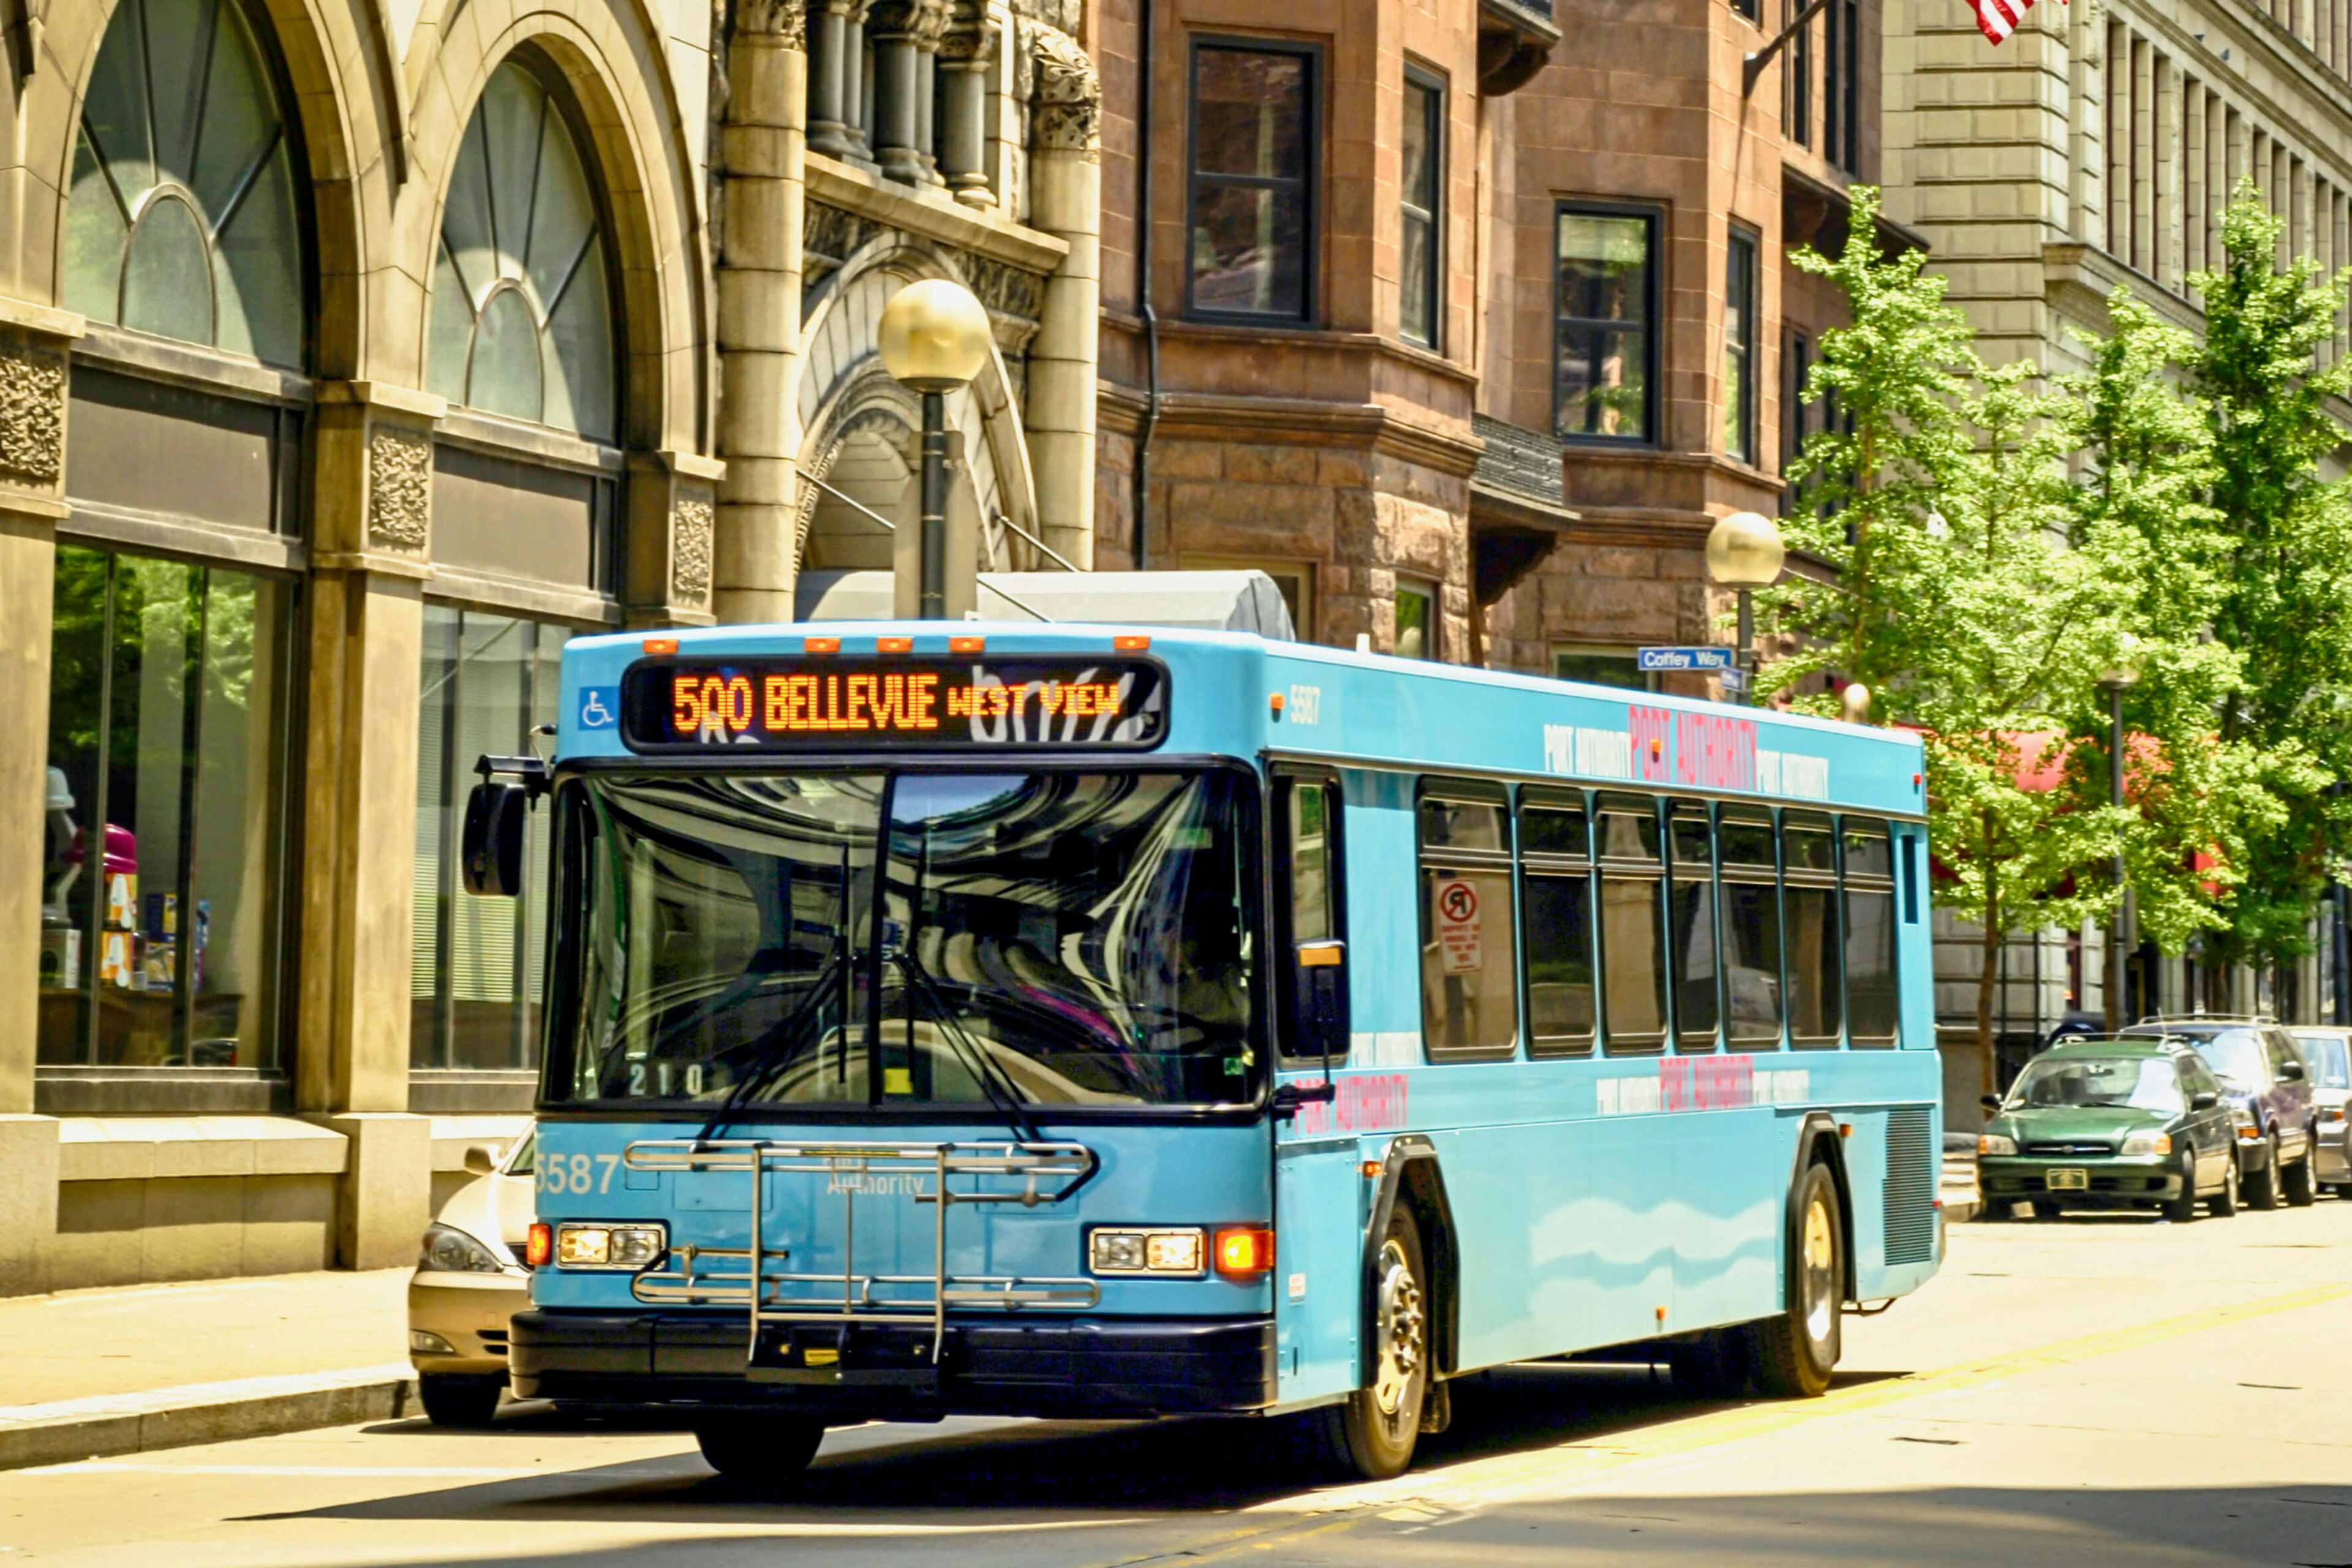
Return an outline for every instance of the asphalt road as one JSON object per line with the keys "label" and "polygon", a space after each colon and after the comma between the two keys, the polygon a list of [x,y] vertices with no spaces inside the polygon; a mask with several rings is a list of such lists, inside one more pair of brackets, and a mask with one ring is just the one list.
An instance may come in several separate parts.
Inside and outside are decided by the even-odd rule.
{"label": "asphalt road", "polygon": [[1820,1563],[1938,1565],[2352,1564],[2352,1201],[2317,1206],[2179,1226],[2130,1218],[1958,1226],[1939,1279],[1883,1316],[1849,1320],[1845,1370],[1828,1398],[1797,1404],[1699,1405],[1634,1370],[1550,1366],[1511,1369],[1459,1385],[1454,1423],[1404,1479],[1375,1486],[1318,1486],[1259,1424],[1197,1421],[1138,1426],[992,1422],[861,1428],[832,1435],[796,1501],[762,1501],[732,1492],[703,1468],[683,1434],[573,1422],[530,1405],[510,1407],[492,1431],[459,1436],[407,1421],[0,1474],[0,1568],[9,1563],[311,1565],[497,1563],[528,1568],[730,1568],[740,1564],[995,1564],[1072,1568],[1155,1563],[1343,1565]]}

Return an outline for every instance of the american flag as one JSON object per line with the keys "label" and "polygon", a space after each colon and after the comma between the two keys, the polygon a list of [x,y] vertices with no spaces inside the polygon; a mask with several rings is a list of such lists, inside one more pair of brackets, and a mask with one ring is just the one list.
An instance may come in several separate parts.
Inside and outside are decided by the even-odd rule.
{"label": "american flag", "polygon": [[2027,10],[2034,4],[2034,0],[1970,0],[1981,32],[1994,46],[2002,43],[2021,22]]}

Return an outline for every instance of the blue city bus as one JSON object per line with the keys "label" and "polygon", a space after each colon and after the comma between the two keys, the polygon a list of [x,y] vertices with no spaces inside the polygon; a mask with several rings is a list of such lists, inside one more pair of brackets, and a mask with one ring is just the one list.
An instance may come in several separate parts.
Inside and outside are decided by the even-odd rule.
{"label": "blue city bus", "polygon": [[1939,1264],[1938,1112],[1919,745],[1906,734],[1799,716],[1215,632],[1028,623],[843,623],[585,637],[565,648],[554,760],[485,757],[465,833],[468,887],[515,891],[534,810],[550,809],[551,923],[531,1304],[510,1326],[515,1393],[681,1415],[722,1474],[769,1482],[804,1468],[828,1426],[980,1413],[1101,1418],[1219,1412],[1289,1417],[1343,1473],[1393,1476],[1450,1416],[1449,1380],[1503,1363],[1591,1352],[1662,1362],[1696,1388],[1818,1395],[1837,1364],[1843,1313],[1916,1289]]}

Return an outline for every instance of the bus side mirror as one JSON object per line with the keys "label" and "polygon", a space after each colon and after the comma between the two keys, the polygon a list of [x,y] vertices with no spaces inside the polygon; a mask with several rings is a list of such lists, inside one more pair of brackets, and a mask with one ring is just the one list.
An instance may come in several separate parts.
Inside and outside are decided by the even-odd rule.
{"label": "bus side mirror", "polygon": [[2190,1106],[2192,1110],[2202,1111],[2215,1109],[2220,1104],[2220,1097],[2217,1092],[2210,1090],[2198,1090],[2191,1096]]}
{"label": "bus side mirror", "polygon": [[1349,1019],[1345,944],[1335,940],[1299,943],[1296,950],[1296,961],[1301,984],[1297,1016],[1300,1037],[1292,1054],[1300,1057],[1345,1058],[1349,1047]]}
{"label": "bus side mirror", "polygon": [[462,829],[461,858],[462,879],[466,890],[478,895],[511,897],[520,894],[523,874],[525,829],[529,801],[526,787],[492,781],[478,784],[470,793]]}

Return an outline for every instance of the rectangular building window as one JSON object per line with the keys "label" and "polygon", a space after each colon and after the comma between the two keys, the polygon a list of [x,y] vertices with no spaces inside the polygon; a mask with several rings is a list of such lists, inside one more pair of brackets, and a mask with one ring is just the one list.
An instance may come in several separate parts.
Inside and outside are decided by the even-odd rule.
{"label": "rectangular building window", "polygon": [[1188,309],[1196,315],[1265,321],[1304,321],[1312,314],[1317,226],[1315,176],[1321,159],[1316,112],[1318,53],[1308,47],[1201,41],[1194,43],[1189,202]]}
{"label": "rectangular building window", "polygon": [[283,898],[281,845],[293,590],[278,581],[224,568],[61,544],[56,552],[40,920],[37,1062],[73,1066],[266,1068],[277,1066]]}
{"label": "rectangular building window", "polygon": [[1536,1055],[1586,1055],[1592,1047],[1596,1021],[1593,952],[1592,889],[1587,815],[1581,795],[1527,793],[1521,795],[1518,818],[1520,862],[1522,868],[1521,940],[1527,957],[1530,1051]]}
{"label": "rectangular building window", "polygon": [[1835,835],[1827,817],[1790,812],[1784,816],[1782,836],[1788,1013],[1792,1043],[1799,1047],[1829,1047],[1837,1045],[1843,1017]]}
{"label": "rectangular building window", "polygon": [[1760,14],[1760,0],[1730,0],[1730,5],[1736,14],[1751,22],[1759,21]]}
{"label": "rectangular building window", "polygon": [[1512,892],[1512,849],[1507,800],[1499,787],[1450,782],[1427,784],[1417,809],[1423,1039],[1431,1059],[1474,1055],[1493,1058],[1511,1055],[1517,1046],[1518,977]]}
{"label": "rectangular building window", "polygon": [[1402,184],[1401,333],[1407,341],[1433,349],[1439,346],[1443,283],[1442,251],[1442,201],[1444,153],[1444,94],[1442,83],[1418,71],[1408,69],[1405,76]]}
{"label": "rectangular building window", "polygon": [[1715,1050],[1719,1016],[1717,946],[1713,831],[1708,807],[1698,802],[1675,802],[1670,809],[1671,888],[1669,908],[1670,941],[1675,988],[1674,1016],[1676,1048],[1683,1053]]}
{"label": "rectangular building window", "polygon": [[1663,1048],[1666,1032],[1668,980],[1664,936],[1666,889],[1659,824],[1654,801],[1639,795],[1601,795],[1597,805],[1595,847],[1601,873],[1601,942],[1604,1042],[1610,1053],[1655,1053]]}
{"label": "rectangular building window", "polygon": [[1774,1050],[1780,1046],[1783,1013],[1782,952],[1779,877],[1774,830],[1769,809],[1727,805],[1718,825],[1718,849],[1722,890],[1727,1040],[1737,1051]]}
{"label": "rectangular building window", "polygon": [[1565,206],[1558,212],[1555,371],[1555,428],[1563,438],[1647,443],[1655,430],[1654,381],[1657,283],[1654,263],[1658,217],[1651,212]]}
{"label": "rectangular building window", "polygon": [[1858,173],[1862,16],[1860,0],[1828,0],[1825,7],[1824,120],[1823,154],[1830,163],[1851,175]]}
{"label": "rectangular building window", "polygon": [[533,752],[532,728],[556,720],[560,652],[570,628],[428,603],[424,611],[412,924],[411,1066],[429,1069],[522,1069],[535,1066],[546,925],[542,895],[550,813],[542,808],[530,813],[526,842],[525,891],[520,898],[479,897],[461,890],[458,875],[459,836],[476,760],[484,753],[523,755]]}
{"label": "rectangular building window", "polygon": [[[1813,23],[1810,18],[1793,35],[1787,48],[1786,81],[1787,92],[1784,129],[1788,139],[1795,145],[1811,147],[1813,118],[1813,62],[1812,43]],[[1784,0],[1783,26],[1790,26],[1803,12],[1809,0]]]}
{"label": "rectangular building window", "polygon": [[[1812,362],[1812,350],[1809,335],[1804,331],[1790,329],[1784,335],[1782,405],[1783,426],[1780,467],[1783,474],[1788,473],[1801,454],[1805,438],[1811,433],[1808,405],[1804,396]],[[1796,510],[1800,503],[1799,487],[1792,481],[1784,489],[1783,513]]]}
{"label": "rectangular building window", "polygon": [[1651,683],[1648,676],[1639,669],[1634,648],[1562,644],[1552,647],[1553,673],[1556,679],[1630,689],[1649,689]]}
{"label": "rectangular building window", "polygon": [[1751,464],[1757,460],[1755,353],[1758,288],[1756,236],[1734,225],[1728,228],[1725,292],[1722,364],[1722,432],[1726,455]]}
{"label": "rectangular building window", "polygon": [[1392,650],[1398,658],[1433,659],[1440,658],[1438,617],[1438,590],[1434,583],[1402,578],[1397,579],[1393,597],[1395,632]]}
{"label": "rectangular building window", "polygon": [[1895,1042],[1900,1015],[1893,847],[1885,823],[1847,817],[1842,824],[1844,900],[1843,963],[1850,1038],[1856,1046],[1889,1046]]}

